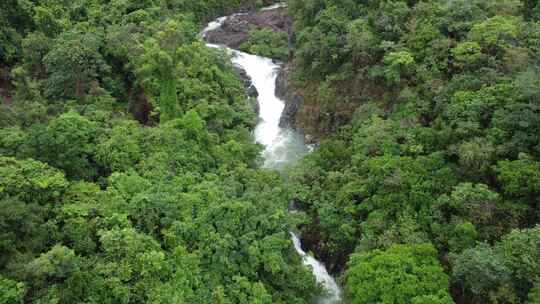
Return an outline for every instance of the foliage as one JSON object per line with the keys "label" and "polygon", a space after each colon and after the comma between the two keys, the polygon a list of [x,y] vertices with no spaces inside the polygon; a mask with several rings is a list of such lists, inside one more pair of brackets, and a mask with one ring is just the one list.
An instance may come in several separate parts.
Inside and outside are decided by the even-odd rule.
{"label": "foliage", "polygon": [[[319,290],[313,276],[295,253],[288,232],[297,224],[308,246],[335,274],[342,273],[352,303],[453,303],[449,293],[459,303],[537,303],[539,291],[540,153],[540,18],[538,1],[500,0],[410,1],[288,0],[288,10],[294,20],[295,33],[291,38],[266,30],[254,30],[244,49],[266,56],[291,60],[295,68],[294,82],[306,97],[302,106],[319,114],[317,129],[337,131],[283,176],[260,168],[262,147],[253,141],[252,129],[257,121],[226,53],[206,47],[197,34],[203,23],[217,16],[274,2],[254,0],[153,1],[115,0],[110,1],[8,0],[0,2],[0,85],[8,103],[0,105],[0,303],[309,303]],[[287,212],[291,199],[304,213],[297,218]]]}
{"label": "foliage", "polygon": [[540,270],[540,226],[537,225],[535,228],[520,230],[514,230],[510,233],[504,236],[500,243],[496,247],[504,259],[506,265],[512,272],[513,281],[517,289],[524,298],[528,289],[534,284]]}
{"label": "foliage", "polygon": [[537,282],[531,290],[528,296],[528,304],[535,304],[540,303],[540,284],[538,283]]}
{"label": "foliage", "polygon": [[249,33],[249,39],[240,45],[240,49],[246,52],[262,56],[280,60],[286,60],[289,54],[288,47],[288,39],[287,34],[267,28],[263,28],[261,29],[252,29]]}
{"label": "foliage", "polygon": [[475,248],[466,250],[455,261],[456,265],[453,269],[453,278],[457,280],[471,291],[475,295],[485,296],[489,295],[490,291],[494,290],[503,284],[508,282],[510,278],[510,271],[504,264],[504,262],[488,245],[482,244]]}
{"label": "foliage", "polygon": [[24,284],[13,281],[0,276],[0,302],[7,304],[14,304],[23,303],[23,299],[25,291]]}
{"label": "foliage", "polygon": [[487,302],[486,299],[497,299],[501,301],[505,299],[520,299],[525,302],[529,293],[534,294],[534,287],[540,266],[538,262],[539,234],[539,225],[534,228],[523,230],[515,230],[505,236],[493,248],[485,244],[481,244],[471,249],[466,250],[455,258],[453,272],[453,278],[473,293],[473,300],[481,303]]}
{"label": "foliage", "polygon": [[[505,0],[495,1],[357,1],[353,0],[323,1],[288,0],[289,10],[294,20],[294,83],[305,98],[299,107],[296,125],[322,140],[316,150],[290,170],[290,186],[296,205],[305,211],[310,219],[301,228],[304,238],[310,241],[309,247],[337,273],[352,271],[351,260],[362,255],[379,254],[400,245],[409,246],[430,243],[436,247],[438,258],[451,278],[452,297],[458,303],[525,303],[539,273],[531,261],[539,259],[528,250],[536,250],[529,232],[510,232],[516,229],[532,228],[540,222],[538,178],[539,144],[538,73],[539,61],[537,3],[533,1]],[[515,260],[501,253],[507,238],[516,239],[516,246],[525,246]],[[345,280],[348,290],[361,290],[361,285]],[[415,301],[431,303],[439,301],[430,296]],[[357,302],[380,302],[384,300],[364,299]],[[309,120],[307,114],[324,118]]]}
{"label": "foliage", "polygon": [[414,62],[414,58],[409,52],[405,51],[397,52],[388,53],[383,60],[383,61],[386,66],[385,73],[385,77],[387,81],[391,84],[399,84],[401,79],[401,74],[403,74],[409,66],[410,67]]}
{"label": "foliage", "polygon": [[174,21],[168,21],[159,27],[159,29],[155,36],[157,38],[151,37],[144,42],[144,54],[141,59],[141,67],[139,72],[143,77],[143,85],[149,91],[150,85],[145,83],[150,83],[158,87],[159,95],[158,110],[159,108],[161,121],[165,122],[178,117],[181,114],[178,99],[178,86],[175,74],[182,73],[179,59],[181,55],[181,47],[194,41],[196,36],[194,26],[187,19],[181,23]]}
{"label": "foliage", "polygon": [[444,274],[443,269],[436,258],[436,251],[434,247],[428,244],[410,245],[395,245],[384,251],[377,250],[367,253],[352,254],[349,263],[349,269],[347,273],[347,285],[353,303],[453,303],[448,292],[448,277]]}
{"label": "foliage", "polygon": [[307,303],[320,291],[314,277],[295,252],[288,232],[296,221],[287,211],[290,198],[280,174],[259,168],[261,147],[254,142],[252,132],[256,118],[228,57],[223,51],[207,48],[197,35],[202,22],[241,7],[256,7],[269,1],[71,1],[10,1],[0,4],[0,62],[12,73],[13,104],[0,106],[0,303],[230,303]]}
{"label": "foliage", "polygon": [[45,161],[54,166],[65,171],[68,177],[92,179],[97,176],[99,168],[94,165],[93,155],[95,154],[95,145],[100,132],[97,124],[93,121],[74,112],[69,112],[63,114],[49,122],[45,129],[39,130],[35,130],[33,137],[35,147],[34,150],[42,152],[35,158]]}
{"label": "foliage", "polygon": [[46,96],[53,98],[77,98],[82,101],[86,98],[93,86],[99,86],[101,79],[106,78],[110,68],[104,60],[100,52],[103,42],[98,33],[88,32],[87,28],[79,30],[74,30],[62,33],[51,47],[51,51],[43,58],[43,62],[48,75],[45,92]]}

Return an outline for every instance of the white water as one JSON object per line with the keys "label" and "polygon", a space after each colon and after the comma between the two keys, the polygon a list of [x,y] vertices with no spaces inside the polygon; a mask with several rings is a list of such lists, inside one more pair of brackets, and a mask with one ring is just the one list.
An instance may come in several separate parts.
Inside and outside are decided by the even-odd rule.
{"label": "white water", "polygon": [[288,5],[284,2],[280,3],[278,3],[271,6],[266,7],[261,9],[261,11],[267,11],[279,8],[285,7]]}
{"label": "white water", "polygon": [[215,30],[219,28],[223,25],[224,21],[229,17],[221,17],[209,23],[205,29],[203,30],[201,34],[203,38],[204,38],[207,32]]}
{"label": "white water", "polygon": [[291,235],[295,249],[302,258],[305,264],[311,267],[316,278],[318,282],[322,284],[327,289],[328,293],[324,298],[317,299],[317,303],[323,304],[328,303],[338,303],[340,300],[341,291],[339,287],[333,277],[329,275],[324,265],[320,262],[311,256],[305,253],[301,247],[301,242],[299,238],[295,233],[291,232]]}
{"label": "white water", "polygon": [[265,146],[264,155],[265,163],[265,167],[276,169],[280,169],[284,166],[293,162],[308,152],[307,148],[300,137],[291,130],[284,129],[279,126],[281,115],[285,106],[283,101],[279,99],[275,96],[275,92],[277,72],[280,67],[270,59],[244,53],[238,51],[234,51],[233,63],[242,67],[250,77],[259,94],[257,99],[260,107],[260,120],[255,129],[255,140]]}
{"label": "white water", "polygon": [[[260,121],[255,130],[255,140],[265,146],[264,155],[265,167],[278,170],[287,165],[291,164],[310,151],[300,136],[293,131],[279,127],[279,122],[285,105],[283,101],[276,97],[275,92],[277,73],[280,66],[268,58],[253,55],[223,47],[227,50],[233,54],[232,61],[244,69],[251,79],[259,94],[257,99],[260,107]],[[291,232],[292,240],[296,251],[302,258],[304,265],[311,268],[318,282],[324,286],[327,292],[325,296],[317,299],[317,304],[332,304],[340,302],[340,289],[333,277],[329,275],[324,265],[302,250],[301,242],[295,233]],[[228,17],[221,17],[210,23],[202,32],[203,37],[208,32],[219,28]],[[266,10],[275,9],[283,5],[278,5],[264,9]],[[206,44],[210,47],[222,47],[211,44]]]}

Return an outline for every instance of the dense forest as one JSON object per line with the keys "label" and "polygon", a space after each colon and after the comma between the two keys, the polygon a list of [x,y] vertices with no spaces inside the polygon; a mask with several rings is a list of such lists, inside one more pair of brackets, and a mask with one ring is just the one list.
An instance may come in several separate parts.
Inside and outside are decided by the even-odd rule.
{"label": "dense forest", "polygon": [[317,123],[330,125],[343,103],[354,109],[348,124],[335,127],[337,132],[328,138],[291,173],[292,189],[298,205],[310,215],[311,222],[302,228],[313,249],[336,273],[340,273],[352,303],[531,303],[540,303],[540,130],[540,6],[536,1],[498,0],[412,1],[290,0],[288,9],[295,22],[294,77],[297,85],[304,88],[311,104],[317,104],[328,119]]}
{"label": "dense forest", "polygon": [[0,60],[3,73],[9,73],[10,85],[4,84],[0,123],[0,303],[307,303],[319,291],[314,278],[295,253],[288,231],[297,221],[286,212],[291,197],[278,173],[259,170],[261,147],[254,143],[251,132],[256,116],[225,53],[205,47],[198,35],[200,28],[211,18],[264,4],[246,1],[56,0],[9,0],[0,2]]}
{"label": "dense forest", "polygon": [[[324,291],[296,253],[288,232],[298,228],[308,248],[339,280],[344,289],[343,303],[426,304],[540,304],[540,4],[535,0],[287,0],[287,10],[294,23],[290,36],[267,29],[252,29],[250,38],[239,47],[244,51],[282,60],[293,68],[292,81],[304,97],[304,106],[318,109],[313,129],[324,129],[325,136],[310,154],[282,173],[262,168],[262,146],[254,142],[253,129],[258,120],[253,105],[226,52],[205,46],[199,33],[211,19],[240,11],[250,11],[278,1],[258,0],[1,0],[0,5],[0,304],[126,303],[307,304]],[[287,212],[292,202],[299,212]]]}

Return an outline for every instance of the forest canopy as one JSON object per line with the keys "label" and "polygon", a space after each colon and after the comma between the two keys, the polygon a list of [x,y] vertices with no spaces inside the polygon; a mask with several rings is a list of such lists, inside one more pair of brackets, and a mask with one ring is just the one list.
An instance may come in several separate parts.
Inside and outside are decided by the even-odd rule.
{"label": "forest canopy", "polygon": [[278,173],[260,170],[262,146],[253,142],[252,129],[257,121],[252,105],[225,52],[205,47],[198,34],[204,23],[218,16],[267,4],[260,1],[111,1],[9,0],[0,2],[0,67],[2,71],[0,118],[0,303],[307,303],[320,291],[314,277],[295,252],[288,232],[297,220],[286,212],[291,197]]}
{"label": "forest canopy", "polygon": [[343,303],[464,304],[540,304],[540,2],[532,0],[287,0],[287,11],[295,26],[289,34],[254,27],[240,49],[280,60],[291,70],[291,82],[303,100],[299,107],[309,114],[303,129],[320,131],[313,152],[283,173],[262,169],[262,146],[254,142],[253,129],[259,120],[227,52],[205,46],[199,31],[214,18],[275,3],[267,0],[4,0],[0,2],[0,303],[127,303],[309,304],[323,291],[292,245],[290,230],[298,229],[306,250],[323,262],[343,287]]}
{"label": "forest canopy", "polygon": [[[315,128],[334,130],[316,149],[291,171],[291,186],[296,203],[310,215],[311,222],[302,226],[303,236],[335,273],[341,273],[352,303],[449,303],[448,291],[456,303],[538,303],[540,198],[540,128],[540,5],[535,1],[502,0],[498,1],[356,1],[352,0],[320,1],[289,0],[289,11],[294,19],[295,42],[293,63],[295,84],[305,94],[304,107],[321,112]],[[354,114],[340,115],[341,108],[354,109]],[[412,280],[416,283],[405,284],[403,280]]]}

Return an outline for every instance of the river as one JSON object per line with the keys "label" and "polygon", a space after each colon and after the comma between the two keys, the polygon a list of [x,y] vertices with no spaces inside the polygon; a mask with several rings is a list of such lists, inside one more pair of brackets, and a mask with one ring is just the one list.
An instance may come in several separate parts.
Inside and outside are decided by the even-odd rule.
{"label": "river", "polygon": [[[233,63],[243,68],[250,77],[259,94],[257,99],[260,109],[259,122],[255,129],[255,140],[266,147],[263,153],[264,161],[264,167],[270,169],[281,170],[286,166],[293,164],[300,158],[308,153],[310,149],[304,143],[303,138],[293,131],[279,126],[279,121],[285,106],[284,102],[275,95],[277,73],[282,66],[271,59],[249,54],[214,44],[206,44],[210,47],[220,47],[224,48],[233,55],[232,59]],[[302,259],[304,264],[311,269],[317,281],[325,287],[327,293],[315,301],[319,304],[332,304],[339,303],[341,298],[341,290],[333,277],[328,272],[323,263],[318,261],[302,249],[301,241],[297,235],[291,231],[292,242],[296,251]],[[219,28],[228,17],[221,17],[210,23],[202,32],[203,37],[208,32]],[[262,10],[276,9],[281,6],[279,4]]]}

